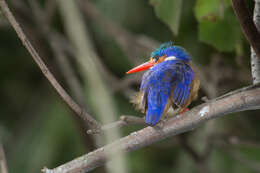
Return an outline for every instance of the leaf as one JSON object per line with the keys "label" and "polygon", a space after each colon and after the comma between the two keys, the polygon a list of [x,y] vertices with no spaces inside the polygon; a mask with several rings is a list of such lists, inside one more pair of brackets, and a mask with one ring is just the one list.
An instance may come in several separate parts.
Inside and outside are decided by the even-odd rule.
{"label": "leaf", "polygon": [[182,6],[182,0],[150,0],[150,4],[154,7],[157,17],[162,20],[162,21],[168,25],[175,35],[179,34],[178,33],[178,32],[180,21]]}
{"label": "leaf", "polygon": [[205,0],[197,0],[195,8],[195,15],[198,21],[200,22],[206,19],[207,20],[209,20],[213,18],[211,17],[216,17],[223,16],[223,14],[221,10],[221,4],[222,4],[220,0],[209,0],[211,1]]}
{"label": "leaf", "polygon": [[221,0],[214,0],[210,1],[206,0],[197,0],[195,11],[195,15],[199,23],[199,39],[204,42],[213,46],[220,51],[235,51],[239,44],[241,44],[242,34],[240,26],[232,9],[229,3]]}

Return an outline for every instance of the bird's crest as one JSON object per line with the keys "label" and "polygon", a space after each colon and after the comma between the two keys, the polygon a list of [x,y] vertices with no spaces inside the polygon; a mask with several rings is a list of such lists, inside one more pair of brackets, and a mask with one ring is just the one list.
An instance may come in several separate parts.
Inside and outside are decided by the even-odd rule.
{"label": "bird's crest", "polygon": [[170,56],[174,56],[181,60],[188,61],[192,60],[191,59],[189,55],[185,49],[179,46],[175,46],[174,44],[175,43],[171,41],[163,44],[157,49],[153,52],[152,51],[151,57],[157,59],[165,55],[168,57]]}
{"label": "bird's crest", "polygon": [[171,41],[167,42],[163,44],[160,44],[162,45],[153,52],[152,53],[151,55],[152,57],[161,56],[161,54],[164,50],[174,46],[174,42]]}
{"label": "bird's crest", "polygon": [[165,49],[171,47],[175,46],[174,45],[174,42],[170,41],[162,44],[161,45],[159,48],[159,51],[161,49]]}

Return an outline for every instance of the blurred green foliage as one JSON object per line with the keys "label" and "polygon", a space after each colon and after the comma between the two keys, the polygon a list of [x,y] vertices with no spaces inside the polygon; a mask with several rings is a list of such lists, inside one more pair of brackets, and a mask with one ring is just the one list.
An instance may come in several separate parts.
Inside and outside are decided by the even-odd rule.
{"label": "blurred green foliage", "polygon": [[168,25],[173,32],[177,35],[178,33],[182,8],[182,0],[150,0],[150,4],[153,5],[157,16],[160,19]]}
{"label": "blurred green foliage", "polygon": [[226,0],[214,0],[210,1],[204,0],[197,0],[195,8],[195,15],[199,23],[199,36],[200,40],[211,45],[215,47],[220,51],[234,51],[238,44],[241,44],[242,34],[239,24],[233,11],[230,2]]}
{"label": "blurred green foliage", "polygon": [[[45,166],[52,168],[71,160],[90,151],[84,141],[84,134],[70,111],[44,77],[23,46],[10,26],[0,25],[0,57],[1,61],[0,66],[0,106],[0,134],[6,150],[8,164],[10,172],[29,173],[39,172]],[[209,81],[214,79],[218,95],[251,83],[249,64],[250,55],[249,46],[243,37],[242,33],[229,1],[223,0],[200,0],[192,1],[170,0],[123,0],[119,1],[109,0],[92,1],[102,13],[106,17],[124,28],[135,36],[144,35],[157,41],[162,42],[172,40],[178,45],[185,47],[192,57],[194,62],[201,65],[202,70],[211,69],[215,74],[209,74],[210,70],[204,75],[209,77]],[[234,145],[223,139],[216,142],[207,160],[211,172],[226,172],[247,173],[260,172],[257,168],[243,161],[260,163],[259,130],[259,111],[249,111],[232,115],[212,121],[191,132],[185,134],[190,145],[201,154],[209,141],[207,137],[213,135],[238,136],[242,139],[250,140],[259,145],[252,146],[244,144]],[[178,139],[174,137],[136,151],[127,155],[129,172],[138,173],[151,173],[155,172],[166,173],[172,172],[177,173],[192,173],[200,172],[197,164],[189,153],[177,143]],[[85,20],[94,43],[97,53],[104,64],[115,76],[121,79],[125,76],[125,72],[134,65],[130,58],[118,42],[94,21]],[[53,73],[66,89],[70,91],[49,46],[44,37],[40,33],[30,17],[13,7],[13,11],[20,20],[29,35],[38,35],[38,37],[30,38],[39,50],[46,54],[45,60]],[[118,111],[118,117],[123,114],[142,116],[141,112],[136,112],[127,97],[121,91],[114,93],[114,97]],[[63,34],[62,21],[57,10],[51,24],[53,28]],[[143,128],[130,126],[121,129],[123,135],[127,135],[131,132]],[[146,60],[150,55],[143,53],[138,56],[142,61]],[[74,69],[80,78],[80,73],[74,61],[70,59]],[[199,98],[207,94],[202,88]],[[132,84],[132,88],[138,90],[138,84]],[[103,172],[102,167],[92,172]],[[200,99],[191,106],[201,103]],[[43,8],[47,1],[42,0]],[[237,76],[244,73],[247,77]],[[235,157],[238,152],[239,158]]]}

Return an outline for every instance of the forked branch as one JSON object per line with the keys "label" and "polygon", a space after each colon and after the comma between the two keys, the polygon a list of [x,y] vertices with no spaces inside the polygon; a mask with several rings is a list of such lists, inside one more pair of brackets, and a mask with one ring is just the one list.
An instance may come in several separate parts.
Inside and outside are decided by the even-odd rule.
{"label": "forked branch", "polygon": [[146,125],[144,118],[140,118],[136,116],[132,116],[124,115],[120,117],[120,120],[116,121],[115,122],[104,125],[99,129],[98,130],[94,129],[91,129],[86,132],[89,134],[94,134],[103,133],[101,132],[106,131],[114,128],[118,128],[130,125]]}

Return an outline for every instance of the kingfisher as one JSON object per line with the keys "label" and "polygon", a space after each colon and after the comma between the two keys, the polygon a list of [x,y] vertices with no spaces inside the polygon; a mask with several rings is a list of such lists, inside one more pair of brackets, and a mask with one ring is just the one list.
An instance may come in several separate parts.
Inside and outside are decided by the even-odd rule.
{"label": "kingfisher", "polygon": [[171,41],[161,45],[158,49],[151,53],[151,57],[149,61],[138,66],[125,73],[129,74],[134,73],[146,70],[149,70],[143,74],[140,90],[139,92],[133,101],[134,104],[136,104],[136,108],[140,110],[144,113],[146,113],[145,122],[150,126],[155,126],[161,120],[167,118],[167,113],[170,108],[172,108],[174,112],[173,115],[187,111],[190,104],[193,100],[197,98],[198,93],[200,86],[200,81],[197,74],[195,67],[192,65],[190,56],[185,49],[179,46],[173,45],[175,44]]}

